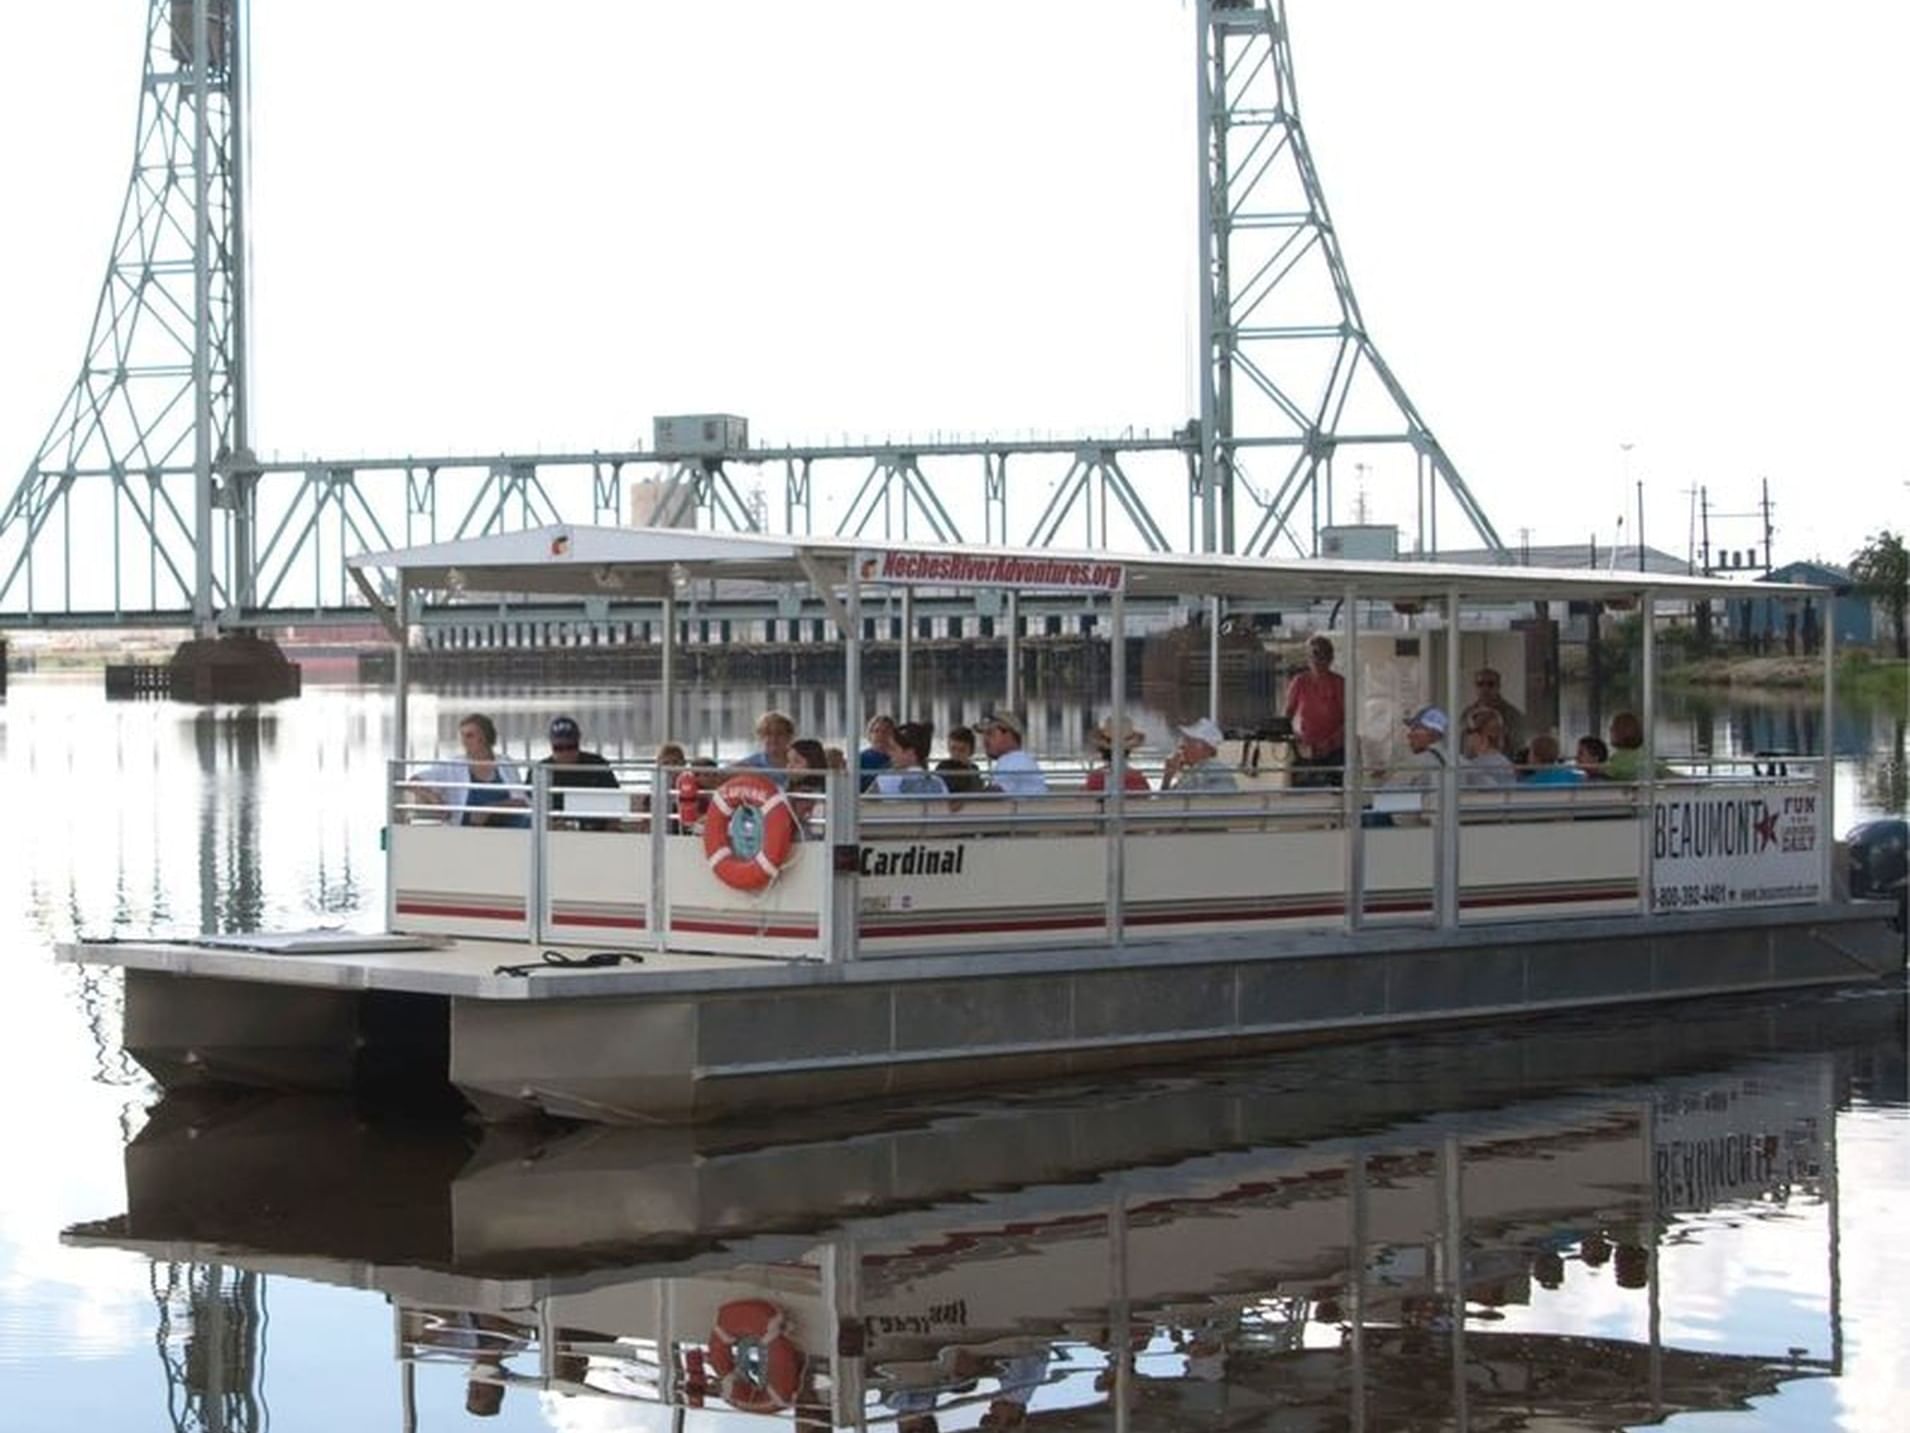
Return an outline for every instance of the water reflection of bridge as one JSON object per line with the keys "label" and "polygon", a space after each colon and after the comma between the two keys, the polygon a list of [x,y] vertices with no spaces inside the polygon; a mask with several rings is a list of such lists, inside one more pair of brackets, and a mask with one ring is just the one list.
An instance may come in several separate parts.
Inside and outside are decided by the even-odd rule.
{"label": "water reflection of bridge", "polygon": [[[1792,1379],[1838,1374],[1842,1359],[1835,1117],[1857,1078],[1902,1098],[1902,1002],[1879,998],[1694,1011],[1662,1026],[1641,1018],[1551,1023],[1493,1040],[1461,1035],[1312,1052],[1186,1077],[961,1106],[837,1110],[780,1129],[489,1131],[474,1155],[463,1132],[368,1126],[320,1103],[265,1099],[205,1108],[168,1101],[127,1152],[129,1212],[69,1237],[183,1258],[222,1256],[241,1269],[373,1288],[394,1305],[405,1381],[464,1379],[479,1403],[536,1391],[676,1410],[655,1425],[696,1430],[706,1414],[768,1396],[802,1427],[896,1427],[910,1433],[971,1424],[979,1407],[1053,1428],[1183,1429],[1191,1426],[1380,1427],[1420,1418],[1503,1427],[1597,1428],[1744,1404]],[[1742,1325],[1703,1348],[1665,1336],[1680,1294],[1660,1266],[1667,1249],[1738,1238],[1752,1209],[1822,1225],[1820,1294],[1783,1326]],[[723,1379],[716,1333],[768,1306],[784,1321],[790,1381]],[[1600,1337],[1573,1302],[1597,1286]]]}

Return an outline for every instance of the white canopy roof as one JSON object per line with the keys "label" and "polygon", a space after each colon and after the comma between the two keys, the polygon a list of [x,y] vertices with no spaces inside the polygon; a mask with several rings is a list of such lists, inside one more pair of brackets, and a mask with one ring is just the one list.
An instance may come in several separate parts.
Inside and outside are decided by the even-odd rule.
{"label": "white canopy roof", "polygon": [[[1353,586],[1361,597],[1385,601],[1427,600],[1455,590],[1474,600],[1625,600],[1647,590],[1672,599],[1822,595],[1823,589],[1797,584],[1760,583],[1754,593],[1735,581],[1631,572],[1463,565],[1413,561],[1367,562],[1190,555],[1141,555],[850,541],[846,539],[716,534],[682,529],[564,525],[360,554],[348,559],[353,568],[389,571],[414,589],[641,599],[662,598],[687,579],[846,585],[858,559],[897,553],[946,560],[953,554],[980,568],[996,562],[1047,569],[1078,568],[1136,595],[1176,598],[1215,595],[1238,600],[1335,598]],[[1107,586],[1036,581],[1027,590],[1105,591]],[[983,585],[923,579],[922,588]]]}

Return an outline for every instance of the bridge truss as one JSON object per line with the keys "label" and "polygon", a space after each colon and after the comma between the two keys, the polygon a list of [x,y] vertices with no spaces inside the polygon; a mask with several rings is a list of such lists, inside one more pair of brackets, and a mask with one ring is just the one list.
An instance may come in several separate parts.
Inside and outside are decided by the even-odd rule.
{"label": "bridge truss", "polygon": [[0,621],[10,626],[190,625],[201,630],[365,615],[341,561],[351,551],[549,523],[627,521],[639,487],[650,521],[724,529],[816,532],[819,521],[841,536],[1148,551],[1317,554],[1322,526],[1335,522],[1334,473],[1354,456],[1374,481],[1414,483],[1417,549],[1438,551],[1441,497],[1483,544],[1502,551],[1498,535],[1374,345],[1358,306],[1300,122],[1284,0],[1197,0],[1202,379],[1200,415],[1171,433],[750,448],[692,456],[648,451],[256,460],[247,422],[247,62],[246,0],[150,0],[136,162],[81,370],[25,474],[0,511]]}

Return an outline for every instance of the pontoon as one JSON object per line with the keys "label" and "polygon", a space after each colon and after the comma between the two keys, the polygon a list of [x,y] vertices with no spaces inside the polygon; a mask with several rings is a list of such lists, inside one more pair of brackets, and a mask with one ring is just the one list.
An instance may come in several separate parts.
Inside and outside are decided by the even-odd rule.
{"label": "pontoon", "polygon": [[[1719,580],[1524,568],[978,550],[642,529],[564,526],[360,555],[352,563],[398,643],[384,932],[216,935],[77,943],[67,957],[127,970],[125,1045],[167,1086],[215,1081],[311,1088],[446,1078],[483,1114],[655,1122],[1185,1057],[1379,1028],[1887,977],[1905,968],[1897,908],[1839,895],[1829,752],[1770,761],[1655,751],[1656,615],[1735,592]],[[619,792],[583,807],[540,766],[515,788],[519,824],[457,825],[411,752],[406,652],[417,602],[547,598],[651,605],[667,712],[674,712],[686,604],[723,592],[759,595],[773,612],[825,612],[843,650],[839,731],[815,733],[853,753],[870,705],[860,673],[876,600],[901,611],[901,710],[910,710],[915,593],[989,592],[1011,647],[1023,594],[1071,593],[1109,634],[1127,633],[1128,601],[1182,604],[1209,624],[1246,611],[1318,612],[1339,644],[1352,753],[1330,786],[1300,785],[1276,741],[1235,747],[1236,791],[1162,793],[1154,756],[1116,753],[1105,796],[1088,792],[1079,761],[1049,761],[1046,796],[903,800],[862,793],[853,771],[794,779],[732,769],[703,778],[652,762],[622,765]],[[1470,789],[1454,742],[1435,787],[1406,794],[1388,788],[1407,713],[1427,702],[1459,709],[1469,669],[1490,664],[1541,703],[1559,616],[1603,606],[1639,618],[1637,781]],[[1128,716],[1128,641],[1109,642],[1107,712],[1117,731]],[[1146,795],[1121,789],[1129,760],[1154,778]],[[1835,657],[1826,629],[1823,703],[1831,711]],[[1821,598],[1813,588],[1769,587],[1776,597]],[[699,732],[652,733],[698,750]]]}

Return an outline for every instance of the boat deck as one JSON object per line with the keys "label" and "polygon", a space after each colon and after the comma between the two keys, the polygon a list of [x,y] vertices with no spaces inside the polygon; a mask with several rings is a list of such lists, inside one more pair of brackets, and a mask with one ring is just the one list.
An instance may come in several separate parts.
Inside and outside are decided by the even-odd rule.
{"label": "boat deck", "polygon": [[[551,945],[534,951],[521,941],[318,933],[265,934],[234,943],[221,938],[81,941],[59,946],[58,960],[160,974],[345,990],[376,990],[484,1001],[522,1002],[864,984],[1065,975],[1077,972],[1393,955],[1502,951],[1530,944],[1558,943],[1558,923],[1538,920],[1442,931],[1420,927],[1363,930],[1355,944],[1337,930],[1223,935],[1195,945],[1178,938],[1131,942],[1117,949],[1092,940],[1075,947],[1046,947],[832,963],[812,959],[626,950],[619,965],[565,965],[599,952],[600,947]],[[1570,944],[1581,947],[1615,941],[1684,938],[1744,929],[1743,912],[1723,910],[1650,918],[1623,916],[1573,921]],[[1795,927],[1835,946],[1837,927],[1877,926],[1889,911],[1876,903],[1844,902],[1816,906],[1776,908],[1760,913],[1764,931]],[[1869,974],[1865,961],[1852,955],[1852,973]],[[556,963],[538,963],[546,949]]]}

